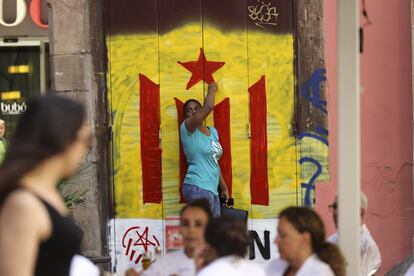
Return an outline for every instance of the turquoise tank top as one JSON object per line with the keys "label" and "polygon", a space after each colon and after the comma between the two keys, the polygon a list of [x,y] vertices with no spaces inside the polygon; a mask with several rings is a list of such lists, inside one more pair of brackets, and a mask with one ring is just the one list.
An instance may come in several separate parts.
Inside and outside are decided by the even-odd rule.
{"label": "turquoise tank top", "polygon": [[209,127],[210,131],[210,136],[207,136],[198,129],[197,129],[191,134],[187,131],[184,121],[180,127],[181,140],[188,165],[188,169],[184,181],[185,184],[190,184],[195,185],[216,195],[218,195],[218,188],[220,172],[220,168],[218,162],[222,154],[222,148],[219,142],[219,139],[217,131],[214,127]]}

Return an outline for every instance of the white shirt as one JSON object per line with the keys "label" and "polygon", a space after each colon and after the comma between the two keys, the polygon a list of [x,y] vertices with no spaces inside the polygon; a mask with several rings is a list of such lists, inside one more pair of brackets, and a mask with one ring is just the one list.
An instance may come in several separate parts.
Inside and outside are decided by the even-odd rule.
{"label": "white shirt", "polygon": [[[376,243],[365,224],[362,224],[360,232],[360,239],[361,261],[361,276],[373,275],[377,271],[378,271],[381,265],[381,257],[380,252]],[[335,233],[328,238],[329,242],[336,244],[338,243],[338,233]]]}
{"label": "white shirt", "polygon": [[[335,275],[329,265],[323,262],[314,254],[307,258],[298,271],[297,270],[296,276],[311,276],[315,275],[322,276],[333,276]],[[289,265],[285,260],[279,259],[275,259],[270,261],[266,267],[266,275],[271,276],[282,276],[285,272]]]}
{"label": "white shirt", "polygon": [[200,270],[197,276],[230,276],[234,275],[241,276],[266,276],[265,272],[260,266],[253,262],[239,257],[229,256],[225,256],[227,257],[222,257],[212,262],[212,263]]}
{"label": "white shirt", "polygon": [[70,271],[69,275],[72,276],[82,276],[86,275],[91,276],[99,276],[100,272],[97,266],[90,261],[86,257],[79,255],[75,255],[72,259],[70,267]]}
{"label": "white shirt", "polygon": [[407,272],[406,271],[405,276],[414,276],[414,264],[412,265],[411,265]]}
{"label": "white shirt", "polygon": [[168,276],[172,275],[187,276],[194,276],[196,272],[196,268],[195,264],[194,259],[190,258],[185,254],[183,249],[168,253],[160,258],[150,265],[151,266],[140,275],[145,276]]}

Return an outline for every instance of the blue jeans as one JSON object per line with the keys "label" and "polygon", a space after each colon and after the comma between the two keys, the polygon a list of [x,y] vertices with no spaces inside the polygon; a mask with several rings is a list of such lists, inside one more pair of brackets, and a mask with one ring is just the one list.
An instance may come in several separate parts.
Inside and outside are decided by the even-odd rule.
{"label": "blue jeans", "polygon": [[207,190],[205,190],[195,185],[189,184],[184,183],[182,187],[182,193],[187,202],[189,202],[202,198],[206,199],[209,203],[211,207],[212,211],[214,217],[219,217],[221,214],[220,201],[218,196]]}

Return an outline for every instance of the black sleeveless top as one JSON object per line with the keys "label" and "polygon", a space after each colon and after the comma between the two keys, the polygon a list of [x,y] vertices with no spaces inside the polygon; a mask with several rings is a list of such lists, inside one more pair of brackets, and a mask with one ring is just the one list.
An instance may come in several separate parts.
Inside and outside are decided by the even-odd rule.
{"label": "black sleeveless top", "polygon": [[44,205],[48,212],[51,221],[52,229],[50,237],[39,245],[38,255],[36,260],[35,275],[38,276],[65,276],[69,275],[71,260],[75,254],[80,254],[80,246],[82,234],[81,230],[68,215],[68,217],[63,216],[47,202],[41,198],[35,195]]}

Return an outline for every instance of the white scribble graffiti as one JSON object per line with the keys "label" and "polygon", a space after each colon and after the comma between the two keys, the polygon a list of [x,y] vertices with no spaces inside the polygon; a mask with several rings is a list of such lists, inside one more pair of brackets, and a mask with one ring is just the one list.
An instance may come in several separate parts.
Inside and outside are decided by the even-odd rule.
{"label": "white scribble graffiti", "polygon": [[277,24],[277,18],[279,14],[277,11],[276,7],[271,7],[271,2],[267,3],[267,4],[263,1],[257,0],[258,4],[254,5],[248,6],[249,17],[254,21],[256,25],[264,29],[266,25],[271,25],[276,26]]}

